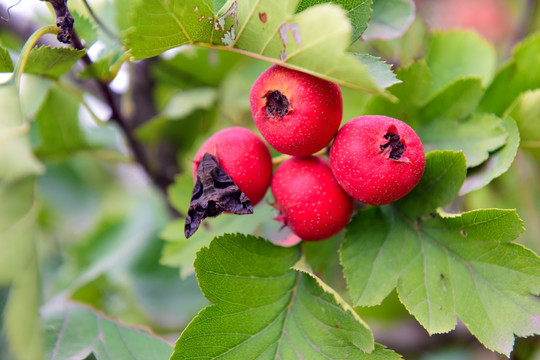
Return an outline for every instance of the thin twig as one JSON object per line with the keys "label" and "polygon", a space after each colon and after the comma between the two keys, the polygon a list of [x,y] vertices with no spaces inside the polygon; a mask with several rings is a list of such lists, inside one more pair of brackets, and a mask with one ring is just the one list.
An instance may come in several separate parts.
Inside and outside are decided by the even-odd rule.
{"label": "thin twig", "polygon": [[[104,98],[111,110],[111,120],[117,123],[124,133],[127,141],[132,151],[135,158],[159,187],[166,193],[166,186],[159,181],[159,179],[154,179],[152,173],[143,145],[134,138],[132,129],[129,126],[127,121],[123,116],[118,106],[113,93],[107,84],[96,77],[94,78]],[[85,49],[80,40],[76,32],[74,30],[72,38],[72,46],[78,50],[83,50]],[[82,59],[86,66],[90,67],[93,63],[87,54],[85,54]]]}
{"label": "thin twig", "polygon": [[[175,209],[171,205],[168,201],[167,190],[171,182],[167,177],[163,176],[158,172],[152,171],[151,165],[148,159],[147,153],[144,145],[135,139],[133,131],[128,122],[121,112],[114,95],[107,83],[101,80],[96,76],[93,77],[104,98],[111,110],[111,116],[110,120],[116,122],[122,130],[135,159],[143,168],[148,175],[164,195],[170,212],[175,217],[182,215]],[[72,46],[78,50],[85,49],[80,40],[75,30],[73,30],[72,39]],[[81,59],[90,70],[93,63],[86,53]]]}
{"label": "thin twig", "polygon": [[5,22],[9,22],[11,18],[10,10],[14,7],[18,5],[22,0],[18,0],[15,4],[9,6],[6,11],[8,16],[9,17],[5,18],[2,16],[0,16],[0,20],[4,21]]}
{"label": "thin twig", "polygon": [[90,14],[96,23],[103,31],[108,37],[115,40],[119,40],[117,36],[99,19],[93,10],[88,3],[87,0],[83,0],[83,2]]}

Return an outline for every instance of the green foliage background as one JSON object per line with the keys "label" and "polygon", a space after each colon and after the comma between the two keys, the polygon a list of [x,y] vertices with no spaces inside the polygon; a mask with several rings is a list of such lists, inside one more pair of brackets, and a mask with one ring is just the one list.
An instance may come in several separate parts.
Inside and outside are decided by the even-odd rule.
{"label": "green foliage background", "polygon": [[[540,213],[539,159],[540,129],[540,36],[532,30],[508,52],[467,31],[429,32],[416,14],[412,0],[288,0],[283,2],[246,0],[101,1],[88,7],[85,1],[71,0],[67,3],[75,19],[75,28],[88,50],[95,43],[92,66],[80,67],[85,51],[49,45],[22,50],[23,39],[0,27],[0,72],[14,73],[0,88],[0,359],[188,359],[192,358],[395,359],[401,356],[376,338],[385,328],[417,323],[429,334],[448,333],[460,322],[487,350],[529,359],[540,353],[538,346],[515,338],[540,334]],[[273,62],[339,83],[344,96],[344,122],[364,114],[383,114],[404,120],[416,130],[427,149],[427,168],[421,183],[406,197],[388,206],[361,208],[343,233],[321,243],[303,243],[287,249],[277,245],[280,225],[270,220],[274,215],[270,194],[249,217],[225,215],[210,220],[190,240],[184,238],[182,213],[187,211],[192,189],[191,159],[206,137],[226,126],[254,127],[249,108],[250,84]],[[115,88],[114,78],[127,77],[128,85],[116,99],[122,114],[133,121],[139,115],[134,97],[142,83],[153,111],[127,133],[88,85],[90,78]],[[459,343],[451,347],[401,354],[408,358],[451,357],[479,351],[468,343]],[[169,159],[178,173],[165,195],[152,183],[153,171]],[[145,169],[137,164],[126,138],[143,146],[151,162]],[[56,23],[52,12],[33,21],[47,25]],[[145,64],[144,78],[140,81],[139,64]]]}

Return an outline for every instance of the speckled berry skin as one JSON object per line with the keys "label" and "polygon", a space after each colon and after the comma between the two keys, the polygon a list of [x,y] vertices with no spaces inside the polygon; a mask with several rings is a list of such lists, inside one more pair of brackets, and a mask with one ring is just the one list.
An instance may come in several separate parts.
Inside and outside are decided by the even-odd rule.
{"label": "speckled berry skin", "polygon": [[342,230],[350,220],[353,210],[353,199],[347,195],[339,185],[333,175],[327,160],[313,156],[293,157],[281,164],[276,170],[272,179],[271,188],[275,202],[274,206],[280,211],[280,215],[275,219],[289,226],[294,233],[304,240],[311,241],[316,241],[328,238]]}
{"label": "speckled berry skin", "polygon": [[[256,125],[262,135],[273,148],[282,153],[297,156],[303,156],[312,154],[326,147],[338,131],[342,118],[342,97],[338,85],[301,72],[274,65],[262,73],[255,82],[250,93],[250,103],[252,115]],[[279,94],[284,96],[281,111],[272,111],[268,102],[272,99],[271,94]]]}
{"label": "speckled berry skin", "polygon": [[373,205],[384,205],[399,199],[411,191],[419,182],[424,172],[425,166],[425,156],[422,143],[412,128],[402,121],[390,117],[378,116],[364,116],[353,119],[344,125],[339,131],[330,150],[330,161],[333,173],[341,186],[350,196],[363,203]]}
{"label": "speckled berry skin", "polygon": [[265,143],[254,132],[242,127],[232,127],[220,131],[211,136],[201,147],[196,154],[192,163],[192,170],[195,181],[198,167],[202,157],[207,152],[217,157],[219,164],[251,201],[253,205],[257,204],[264,196],[267,190],[271,180],[273,166],[271,155]]}

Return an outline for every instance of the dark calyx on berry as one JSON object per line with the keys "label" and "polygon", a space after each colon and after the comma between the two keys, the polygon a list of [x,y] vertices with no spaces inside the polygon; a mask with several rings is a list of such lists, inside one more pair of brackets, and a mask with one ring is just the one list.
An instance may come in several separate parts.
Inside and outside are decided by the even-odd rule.
{"label": "dark calyx on berry", "polygon": [[266,103],[265,108],[267,115],[271,118],[275,118],[277,115],[281,120],[289,111],[290,103],[286,96],[277,90],[272,90],[274,91],[269,91],[262,97],[266,98]]}
{"label": "dark calyx on berry", "polygon": [[391,146],[391,150],[389,156],[390,159],[397,160],[401,159],[405,150],[405,145],[400,142],[400,136],[394,133],[389,132],[383,137],[388,140],[388,142],[380,146],[380,150],[383,150]]}

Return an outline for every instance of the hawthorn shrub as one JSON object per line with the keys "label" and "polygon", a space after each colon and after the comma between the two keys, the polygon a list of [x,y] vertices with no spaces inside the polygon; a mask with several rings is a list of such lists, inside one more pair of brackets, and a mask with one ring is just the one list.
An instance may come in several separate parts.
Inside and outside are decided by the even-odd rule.
{"label": "hawthorn shrub", "polygon": [[[413,0],[260,0],[118,0],[100,1],[50,0],[26,5],[38,12],[1,9],[0,54],[0,358],[13,359],[369,359],[486,357],[501,356],[525,359],[539,357],[540,309],[539,208],[540,74],[538,70],[540,6],[528,1],[497,1],[506,14],[504,37],[493,44],[470,30],[429,31],[426,27],[445,29],[456,26],[417,16]],[[486,0],[474,5],[474,11],[488,14],[481,27],[470,26],[471,12],[459,14],[468,27],[485,34],[501,34],[493,20]],[[433,9],[449,8],[453,2],[440,0]],[[455,11],[471,11],[466,1],[460,1]],[[427,0],[421,13],[429,16]]]}

